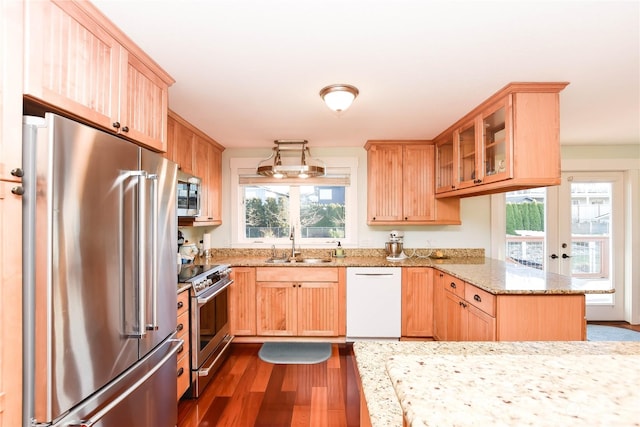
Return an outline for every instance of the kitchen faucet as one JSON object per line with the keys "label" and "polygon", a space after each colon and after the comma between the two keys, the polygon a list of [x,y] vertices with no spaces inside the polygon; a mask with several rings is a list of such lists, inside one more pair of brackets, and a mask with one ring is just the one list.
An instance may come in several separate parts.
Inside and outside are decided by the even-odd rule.
{"label": "kitchen faucet", "polygon": [[290,237],[291,242],[292,240],[291,258],[295,258],[296,254],[295,253],[295,226],[293,225],[291,226]]}

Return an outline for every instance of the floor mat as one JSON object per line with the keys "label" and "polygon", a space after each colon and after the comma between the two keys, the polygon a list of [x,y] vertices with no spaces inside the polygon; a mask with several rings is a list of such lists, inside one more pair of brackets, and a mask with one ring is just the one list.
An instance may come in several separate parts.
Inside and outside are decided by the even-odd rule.
{"label": "floor mat", "polygon": [[331,343],[307,342],[265,342],[259,350],[259,357],[264,361],[276,364],[314,364],[326,361],[332,354]]}
{"label": "floor mat", "polygon": [[640,333],[629,329],[602,325],[588,324],[587,327],[587,341],[640,341]]}

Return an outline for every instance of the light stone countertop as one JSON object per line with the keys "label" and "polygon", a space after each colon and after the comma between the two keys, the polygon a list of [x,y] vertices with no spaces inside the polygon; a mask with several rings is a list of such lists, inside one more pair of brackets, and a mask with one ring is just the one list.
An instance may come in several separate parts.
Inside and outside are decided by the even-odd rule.
{"label": "light stone countertop", "polygon": [[[525,362],[536,357],[548,357],[557,360],[565,359],[569,360],[578,359],[582,356],[589,356],[589,360],[583,360],[588,366],[593,360],[593,356],[604,356],[606,360],[610,355],[634,356],[633,368],[637,369],[640,352],[640,342],[451,342],[409,342],[387,341],[359,341],[354,343],[354,352],[371,421],[373,427],[402,426],[403,416],[402,408],[390,377],[387,372],[387,362],[394,360],[391,369],[410,370],[417,357],[426,361],[432,358],[435,360],[444,356],[468,357],[481,356],[493,361],[492,366],[497,364],[503,366],[505,360],[518,356],[525,356]],[[419,392],[418,397],[427,400],[418,406],[420,411],[435,412],[433,407],[429,406],[428,397]],[[606,372],[613,358],[603,365],[591,366]],[[404,380],[415,377],[415,372],[403,373]],[[636,401],[640,399],[637,386],[630,391],[635,395]],[[458,397],[464,396],[464,390],[457,390]],[[602,394],[608,391],[606,386],[598,391]],[[438,425],[452,425],[451,420]],[[437,370],[433,369],[431,374],[438,375]],[[590,420],[585,425],[592,425],[594,420]],[[446,400],[453,397],[446,395]]]}
{"label": "light stone countertop", "polygon": [[495,295],[506,294],[567,294],[614,293],[613,289],[605,290],[588,289],[585,281],[553,273],[549,273],[529,267],[480,256],[485,251],[474,249],[452,249],[446,252],[446,259],[434,259],[424,256],[412,257],[402,261],[388,261],[384,255],[384,251],[370,250],[350,251],[359,256],[348,256],[344,258],[329,258],[329,250],[303,250],[303,257],[316,257],[325,258],[331,262],[316,264],[294,263],[270,264],[265,262],[271,251],[259,250],[221,250],[215,253],[213,257],[206,259],[206,263],[215,264],[225,263],[237,267],[284,267],[288,268],[311,267],[432,267],[461,279]]}
{"label": "light stone countertop", "polygon": [[412,426],[440,426],[445,425],[466,426],[481,425],[504,426],[640,426],[640,368],[640,355],[493,355],[392,356],[387,363],[387,371],[394,387],[407,421]]}

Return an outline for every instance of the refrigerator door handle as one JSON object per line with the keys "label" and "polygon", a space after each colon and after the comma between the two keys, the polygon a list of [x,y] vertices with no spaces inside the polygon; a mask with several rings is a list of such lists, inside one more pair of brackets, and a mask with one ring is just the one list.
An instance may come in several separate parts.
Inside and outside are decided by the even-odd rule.
{"label": "refrigerator door handle", "polygon": [[146,381],[154,375],[171,357],[175,355],[180,347],[183,343],[183,340],[179,339],[170,339],[166,341],[174,345],[172,349],[151,369],[124,392],[120,394],[113,400],[103,407],[89,419],[76,421],[67,424],[67,427],[89,427],[93,426],[97,423],[120,403],[125,400],[141,386]]}
{"label": "refrigerator door handle", "polygon": [[151,241],[151,293],[151,323],[146,325],[146,330],[151,331],[159,330],[158,319],[158,265],[157,261],[158,257],[158,213],[159,209],[158,202],[158,174],[147,174],[146,179],[151,182],[151,198],[150,202],[152,207],[151,220],[151,225],[150,227],[151,233],[150,237]]}

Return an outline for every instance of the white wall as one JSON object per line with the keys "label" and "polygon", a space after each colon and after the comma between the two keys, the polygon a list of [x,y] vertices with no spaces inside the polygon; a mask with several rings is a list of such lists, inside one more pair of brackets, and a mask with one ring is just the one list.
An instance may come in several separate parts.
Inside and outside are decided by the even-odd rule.
{"label": "white wall", "polygon": [[[366,224],[367,180],[367,157],[365,149],[356,147],[322,149],[310,147],[313,157],[324,158],[345,156],[358,158],[358,248],[383,248],[390,230],[397,229],[405,232],[405,247],[410,248],[436,247],[441,248],[483,248],[488,254],[490,247],[490,198],[486,196],[474,197],[462,199],[461,206],[462,226],[404,226],[400,227],[382,226],[371,227]],[[264,149],[228,149],[223,152],[222,160],[223,170],[223,224],[218,227],[189,227],[181,228],[189,241],[199,241],[203,232],[211,232],[213,247],[230,247],[231,235],[230,219],[231,215],[230,197],[231,193],[229,159],[238,157],[263,158],[269,157],[271,147]]]}

